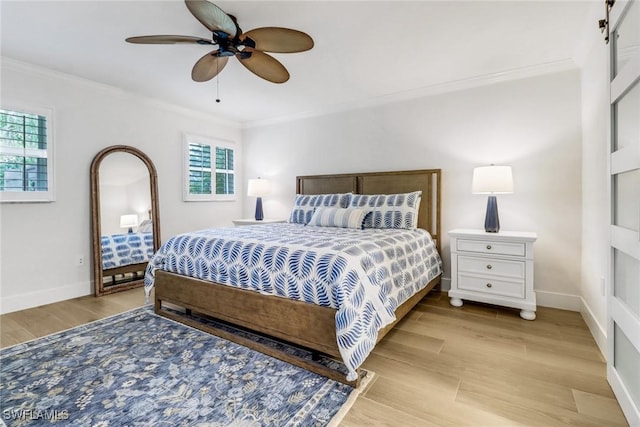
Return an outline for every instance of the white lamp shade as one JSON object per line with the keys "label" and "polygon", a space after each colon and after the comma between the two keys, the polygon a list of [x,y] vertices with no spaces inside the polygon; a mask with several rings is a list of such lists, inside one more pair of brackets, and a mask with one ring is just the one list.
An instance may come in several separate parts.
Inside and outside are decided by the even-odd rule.
{"label": "white lamp shade", "polygon": [[248,182],[248,193],[247,191],[248,196],[260,197],[264,196],[268,194],[270,190],[270,185],[268,180],[262,179],[249,179]]}
{"label": "white lamp shade", "polygon": [[128,214],[124,215],[121,215],[120,220],[120,227],[123,228],[129,228],[134,227],[138,225],[138,218],[137,214]]}
{"label": "white lamp shade", "polygon": [[477,194],[506,194],[514,192],[514,188],[512,174],[512,168],[509,166],[493,166],[478,167],[473,170],[472,193]]}

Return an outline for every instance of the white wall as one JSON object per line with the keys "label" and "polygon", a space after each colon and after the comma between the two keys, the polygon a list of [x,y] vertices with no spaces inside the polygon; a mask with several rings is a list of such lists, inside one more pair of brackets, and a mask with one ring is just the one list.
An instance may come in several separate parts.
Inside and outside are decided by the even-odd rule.
{"label": "white wall", "polygon": [[[161,232],[163,240],[176,233],[213,226],[231,225],[231,220],[242,214],[242,200],[231,202],[182,202],[182,133],[186,132],[237,141],[237,156],[242,157],[241,129],[238,124],[220,120],[196,112],[169,106],[131,95],[117,89],[48,71],[2,58],[1,81],[2,101],[51,108],[54,112],[56,202],[40,204],[0,204],[1,253],[0,274],[0,312],[7,312],[93,293],[91,275],[91,242],[89,170],[92,159],[98,151],[110,145],[125,144],[139,148],[152,159],[158,171]],[[83,255],[87,261],[84,266],[76,266],[76,257]],[[241,163],[237,181],[243,182]]]}
{"label": "white wall", "polygon": [[582,209],[583,213],[582,236],[581,294],[582,298],[581,312],[602,353],[606,356],[606,327],[607,303],[603,286],[608,287],[609,223],[610,218],[608,181],[609,167],[609,91],[608,46],[593,23],[602,18],[603,11],[600,5],[594,5],[587,21],[582,45],[577,55],[581,68],[582,148],[583,155],[582,168]]}
{"label": "white wall", "polygon": [[[127,214],[136,214],[138,218],[138,225],[144,220],[149,218],[149,211],[151,208],[150,179],[148,175],[134,182],[120,184],[105,184],[102,179],[104,176],[101,169],[100,199],[101,235],[118,234],[126,233],[128,229],[120,228],[120,222],[121,216]],[[147,168],[141,160],[140,165],[147,173]],[[105,160],[110,160],[110,156]],[[134,231],[137,227],[133,227]]]}
{"label": "white wall", "polygon": [[[473,167],[492,163],[513,165],[515,194],[498,197],[502,230],[533,230],[539,234],[535,250],[535,284],[539,304],[579,310],[581,250],[581,124],[579,72],[575,70],[480,87],[385,105],[247,129],[244,134],[245,174],[248,178],[261,176],[272,180],[272,194],[264,199],[265,216],[287,218],[294,198],[296,175],[437,168],[443,169],[443,231],[459,227],[482,228],[487,197],[470,193]],[[443,241],[444,260],[447,266],[444,277],[449,278],[449,238],[445,235]],[[250,217],[255,202],[251,197],[246,200],[244,214]]]}

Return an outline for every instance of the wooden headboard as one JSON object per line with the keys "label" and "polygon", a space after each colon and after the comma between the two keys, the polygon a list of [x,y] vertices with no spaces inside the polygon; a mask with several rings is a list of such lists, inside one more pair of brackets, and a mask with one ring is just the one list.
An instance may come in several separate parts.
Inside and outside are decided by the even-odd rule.
{"label": "wooden headboard", "polygon": [[404,193],[422,190],[422,199],[419,210],[418,219],[418,227],[427,230],[436,242],[439,251],[440,251],[441,221],[441,169],[421,170],[343,174],[300,176],[296,177],[296,194],[322,194],[351,192],[355,194],[387,194]]}

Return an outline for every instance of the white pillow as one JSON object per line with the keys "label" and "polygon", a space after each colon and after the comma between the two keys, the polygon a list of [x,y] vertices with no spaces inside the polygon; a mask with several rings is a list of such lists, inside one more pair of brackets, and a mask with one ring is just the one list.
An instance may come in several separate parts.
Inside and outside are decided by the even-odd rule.
{"label": "white pillow", "polygon": [[152,220],[148,219],[142,221],[139,226],[137,232],[141,233],[145,233],[152,232]]}
{"label": "white pillow", "polygon": [[408,229],[416,229],[418,216],[419,204],[421,200],[421,190],[409,193],[369,195],[352,195],[349,207],[368,209],[372,210],[372,214],[366,217],[363,226],[365,228],[385,228]]}
{"label": "white pillow", "polygon": [[321,207],[335,207],[348,208],[351,193],[339,193],[337,194],[328,194],[312,195],[298,194],[296,197],[289,221],[291,223],[307,224],[310,220],[316,208]]}
{"label": "white pillow", "polygon": [[307,225],[325,227],[336,227],[345,228],[362,229],[365,217],[370,211],[365,209],[345,208],[338,208],[332,207],[328,208],[322,207],[318,207],[314,212],[311,219]]}

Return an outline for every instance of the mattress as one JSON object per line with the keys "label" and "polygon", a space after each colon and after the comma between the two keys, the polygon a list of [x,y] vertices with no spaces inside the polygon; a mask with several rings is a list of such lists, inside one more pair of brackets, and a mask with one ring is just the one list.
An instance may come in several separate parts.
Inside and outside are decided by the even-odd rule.
{"label": "mattress", "polygon": [[426,230],[372,229],[347,229],[331,227],[317,227],[285,223],[203,230],[174,236],[163,244],[150,261],[145,276],[145,293],[149,296],[154,280],[154,274],[157,269],[213,282],[320,305],[336,309],[336,332],[340,353],[349,371],[348,380],[355,380],[355,370],[366,358],[376,343],[378,331],[395,320],[395,309],[442,272],[442,263],[434,242]]}

